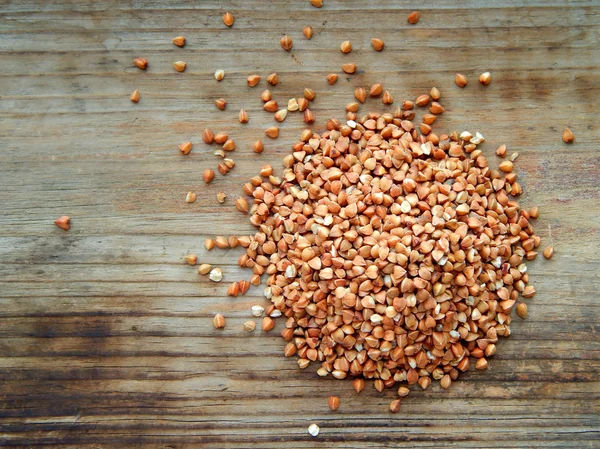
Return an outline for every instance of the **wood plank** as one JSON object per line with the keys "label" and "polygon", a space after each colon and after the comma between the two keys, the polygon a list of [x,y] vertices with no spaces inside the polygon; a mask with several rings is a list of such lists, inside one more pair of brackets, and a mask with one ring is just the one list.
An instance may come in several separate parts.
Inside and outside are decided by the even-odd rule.
{"label": "wood plank", "polygon": [[[0,3],[0,355],[1,445],[19,447],[45,445],[63,448],[133,447],[304,448],[412,447],[427,448],[597,448],[600,441],[600,307],[598,301],[600,238],[600,126],[597,122],[600,88],[600,5],[594,0],[471,1],[435,0],[422,7],[420,24],[411,27],[405,20],[416,4],[406,1],[325,0],[323,9],[312,8],[307,0],[267,2],[251,0],[52,1],[24,0]],[[535,225],[544,245],[553,244],[557,252],[551,261],[537,259],[527,265],[538,294],[529,301],[529,319],[514,318],[511,337],[502,339],[487,371],[468,371],[446,391],[436,385],[405,398],[398,416],[387,413],[394,391],[377,392],[371,385],[358,396],[348,382],[318,378],[315,365],[300,371],[295,359],[282,356],[281,321],[270,334],[242,331],[253,304],[268,304],[259,285],[240,298],[225,297],[228,283],[251,275],[236,264],[241,248],[206,252],[202,243],[207,236],[252,234],[253,228],[232,206],[242,184],[268,162],[277,169],[305,125],[299,115],[289,115],[276,142],[265,138],[263,130],[274,123],[257,97],[267,87],[282,105],[309,85],[317,91],[315,131],[330,117],[341,119],[355,87],[382,81],[397,100],[390,108],[371,98],[360,111],[391,111],[400,101],[438,86],[447,112],[436,121],[435,132],[467,129],[485,134],[483,151],[493,165],[499,163],[493,152],[501,142],[520,154],[515,167],[525,191],[521,204],[539,206],[542,214]],[[219,162],[199,137],[204,127],[227,132],[236,140],[235,169],[207,186],[200,179],[202,170]],[[225,281],[216,285],[181,260],[190,252],[225,271]],[[324,78],[349,60],[358,63],[359,72],[330,87]],[[251,73],[267,74],[277,70],[281,84],[248,88],[245,79]],[[74,224],[68,233],[56,228],[51,221],[66,212]],[[211,326],[215,312],[225,313],[229,325],[220,332]],[[565,125],[574,130],[576,143],[564,146],[559,136]],[[291,34],[295,48],[288,54],[279,48],[281,34]],[[383,53],[372,52],[369,39],[375,34],[387,43]],[[148,72],[141,72],[130,63],[137,55],[149,58]],[[235,27],[227,30],[220,20],[225,9],[236,15]],[[335,414],[326,407],[329,394],[339,395],[342,405]],[[470,82],[464,90],[453,85],[454,73],[466,73]],[[191,155],[182,158],[176,145],[189,140],[195,143]],[[494,78],[487,88],[476,83],[477,76],[488,69]],[[176,34],[185,34],[189,45],[179,50],[170,43]],[[189,64],[186,73],[173,73],[171,63],[181,58]],[[354,52],[343,56],[337,48],[342,40],[352,40]],[[265,153],[256,156],[250,146],[259,137],[265,141]],[[251,118],[247,125],[237,124],[237,112],[244,106]],[[309,437],[305,429],[313,421],[322,427],[318,438]],[[225,112],[215,110],[214,99],[224,96],[230,102]],[[133,89],[140,89],[143,99],[135,106],[127,98]],[[311,24],[316,32],[310,42],[301,35],[302,27]],[[183,199],[189,190],[199,193],[197,202],[189,206]],[[215,201],[219,190],[229,195],[224,206]],[[212,75],[220,67],[227,73],[219,84]]]}

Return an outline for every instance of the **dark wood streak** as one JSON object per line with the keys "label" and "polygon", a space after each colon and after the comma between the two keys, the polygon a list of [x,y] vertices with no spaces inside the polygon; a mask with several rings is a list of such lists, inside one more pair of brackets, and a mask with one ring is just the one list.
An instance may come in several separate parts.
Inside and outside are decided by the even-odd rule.
{"label": "dark wood streak", "polygon": [[[526,7],[516,0],[461,2],[454,0],[427,2],[417,27],[406,24],[406,15],[418,6],[406,1],[325,0],[323,9],[312,8],[307,0],[230,0],[121,2],[116,0],[89,2],[23,0],[0,4],[0,383],[0,445],[29,448],[45,445],[68,449],[141,447],[156,448],[457,448],[597,448],[600,444],[600,308],[597,300],[600,245],[600,127],[598,123],[600,6],[591,0],[531,0]],[[231,205],[243,182],[267,162],[276,166],[305,126],[298,116],[290,113],[276,142],[265,138],[262,131],[273,123],[257,98],[270,71],[278,71],[281,84],[270,89],[281,104],[310,86],[316,90],[317,130],[329,116],[341,119],[356,86],[382,82],[398,102],[438,86],[447,111],[434,125],[435,131],[480,130],[488,141],[481,147],[493,166],[498,161],[492,152],[501,142],[520,154],[515,166],[525,192],[521,203],[540,206],[541,216],[535,225],[544,243],[556,246],[554,259],[528,264],[538,295],[529,302],[529,320],[513,322],[513,336],[500,342],[487,372],[468,372],[446,392],[437,385],[411,393],[396,416],[387,412],[394,391],[376,392],[371,385],[358,396],[347,382],[317,378],[314,367],[299,371],[295,359],[282,357],[284,343],[275,332],[246,334],[241,328],[253,304],[265,302],[258,287],[243,298],[226,298],[227,281],[250,276],[235,264],[242,249],[206,252],[204,237],[250,233],[253,229]],[[236,141],[236,168],[206,187],[201,180],[202,169],[217,163],[200,138],[203,127],[229,132]],[[181,260],[189,252],[225,271],[225,283],[213,284]],[[357,62],[358,72],[328,87],[325,77],[346,62]],[[54,218],[70,214],[73,226],[67,234],[53,226]],[[283,32],[294,39],[293,59],[278,46]],[[227,315],[227,328],[217,332],[210,321],[217,311]],[[559,138],[565,125],[575,131],[576,143],[567,147]],[[470,83],[464,91],[452,83],[455,72],[466,73]],[[130,61],[140,55],[151,61],[147,72],[139,72]],[[187,139],[195,143],[191,155],[182,158],[176,146]],[[220,17],[228,9],[237,17],[233,29],[225,29]],[[264,78],[256,89],[246,88],[245,77],[259,72]],[[372,52],[369,40],[376,35],[386,41],[383,53]],[[332,413],[326,405],[330,393],[341,397],[340,411]],[[494,80],[486,88],[477,83],[478,74],[489,69]],[[181,58],[189,64],[185,74],[173,73],[171,63]],[[185,34],[189,45],[179,50],[170,43],[175,35]],[[225,112],[215,111],[214,99],[225,95],[230,104]],[[243,106],[251,116],[248,125],[237,124],[237,111]],[[342,40],[351,39],[354,51],[344,56],[337,50]],[[312,421],[322,426],[319,438],[311,438],[305,430]],[[265,141],[265,153],[256,156],[250,148],[258,137]],[[393,109],[371,99],[360,111]],[[183,199],[189,189],[199,192],[197,203],[188,206]],[[141,93],[141,103],[132,106],[127,97],[136,87]],[[308,42],[300,30],[312,24],[316,35]],[[222,189],[229,197],[225,206],[216,203],[215,194]],[[219,84],[212,75],[220,67],[227,73]]]}

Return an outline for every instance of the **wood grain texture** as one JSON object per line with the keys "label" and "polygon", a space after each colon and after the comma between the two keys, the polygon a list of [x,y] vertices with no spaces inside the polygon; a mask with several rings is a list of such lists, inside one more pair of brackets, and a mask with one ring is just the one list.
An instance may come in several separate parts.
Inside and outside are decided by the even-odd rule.
{"label": "wood grain texture", "polygon": [[[154,447],[285,448],[322,447],[592,448],[600,446],[600,311],[598,300],[600,249],[600,127],[598,123],[600,87],[600,4],[596,1],[482,1],[435,0],[428,2],[416,27],[405,23],[414,1],[325,0],[323,9],[312,8],[307,0],[95,1],[0,1],[0,371],[0,445],[30,447],[44,444],[64,448]],[[437,384],[425,391],[413,391],[396,416],[387,411],[395,392],[377,393],[371,386],[356,396],[349,382],[318,379],[314,366],[300,372],[295,360],[282,357],[284,343],[275,332],[246,334],[242,329],[253,304],[265,302],[258,287],[242,298],[226,298],[226,283],[213,284],[183,262],[183,255],[195,251],[201,261],[224,267],[225,281],[250,276],[236,265],[240,249],[206,252],[202,241],[208,236],[252,233],[252,228],[231,205],[242,183],[266,163],[278,165],[304,127],[299,114],[290,114],[276,142],[264,137],[263,130],[274,123],[258,98],[269,72],[278,71],[281,84],[269,88],[282,104],[308,86],[316,90],[314,130],[322,130],[328,117],[344,118],[344,105],[353,99],[354,87],[381,81],[398,102],[438,87],[447,111],[434,125],[434,130],[480,130],[486,137],[483,151],[495,165],[494,149],[502,143],[521,154],[515,164],[525,192],[521,203],[541,206],[536,231],[557,250],[552,261],[536,260],[528,266],[538,293],[529,303],[529,319],[514,321],[512,337],[502,340],[487,372],[469,372],[445,392]],[[200,173],[218,162],[199,137],[203,128],[229,132],[237,144],[235,169],[206,187]],[[67,234],[52,224],[63,213],[72,216],[72,228]],[[216,311],[227,315],[227,328],[217,332],[211,325]],[[282,33],[290,34],[295,46],[288,55],[278,45]],[[576,143],[565,146],[559,136],[566,125],[575,132]],[[178,143],[190,140],[196,145],[188,158],[177,153]],[[341,408],[335,414],[326,407],[329,394],[341,396]],[[470,79],[465,90],[454,86],[453,77],[458,70]],[[353,76],[342,75],[340,65],[354,61],[360,70]],[[379,54],[370,48],[371,37],[382,37],[387,47]],[[255,72],[264,77],[258,87],[249,89],[244,79]],[[220,18],[227,9],[235,15],[235,26],[227,30]],[[150,60],[147,73],[132,67],[134,56]],[[478,74],[490,70],[493,80],[487,88],[476,82]],[[258,137],[265,141],[265,153],[256,156],[250,146]],[[380,100],[369,100],[361,110],[386,111]],[[248,125],[237,124],[237,113],[243,106],[251,116]],[[217,111],[212,102],[223,95],[229,102],[226,112]],[[314,439],[305,432],[311,422],[319,423],[322,433]],[[189,63],[186,73],[174,73],[172,63],[180,59]],[[338,45],[349,38],[354,52],[342,56]],[[183,201],[188,190],[197,191],[199,200],[190,206]],[[128,94],[136,88],[142,93],[139,105],[130,104]],[[175,48],[170,39],[184,33],[187,47]],[[341,74],[337,85],[329,87],[324,76],[333,72]],[[226,78],[218,84],[212,75],[219,68],[226,70]],[[224,206],[214,199],[219,190],[230,195]],[[301,33],[306,24],[315,28],[310,42]]]}

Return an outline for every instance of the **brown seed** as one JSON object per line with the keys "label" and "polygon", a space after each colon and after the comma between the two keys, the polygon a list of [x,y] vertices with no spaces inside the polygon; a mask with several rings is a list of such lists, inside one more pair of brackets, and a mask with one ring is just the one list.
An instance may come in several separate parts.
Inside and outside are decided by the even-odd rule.
{"label": "brown seed", "polygon": [[410,390],[406,387],[402,386],[398,389],[397,393],[399,397],[407,397],[410,392]]}
{"label": "brown seed", "polygon": [[428,105],[430,100],[429,96],[425,94],[418,96],[415,102],[417,106],[422,107],[424,107]]}
{"label": "brown seed", "polygon": [[315,119],[314,115],[310,109],[306,109],[304,112],[304,121],[308,124],[314,123]]}
{"label": "brown seed", "polygon": [[197,256],[194,254],[189,254],[184,257],[184,258],[187,263],[192,266],[196,265],[197,261]]}
{"label": "brown seed", "polygon": [[179,145],[179,149],[182,154],[187,155],[191,152],[192,148],[192,142],[184,142]]}
{"label": "brown seed", "polygon": [[342,53],[348,53],[352,51],[352,45],[350,41],[343,41],[341,44],[340,49]]}
{"label": "brown seed", "polygon": [[373,84],[370,89],[369,94],[372,97],[377,97],[382,94],[383,90],[383,88],[382,84],[378,83],[374,84]]}
{"label": "brown seed", "polygon": [[225,200],[227,196],[224,192],[218,192],[217,195],[217,201],[222,204]]}
{"label": "brown seed", "polygon": [[434,101],[434,102],[431,103],[429,110],[432,114],[441,114],[445,111],[443,107],[439,103]]}
{"label": "brown seed", "polygon": [[305,88],[303,93],[305,98],[310,101],[313,101],[316,95],[315,91],[309,88]]}
{"label": "brown seed", "polygon": [[521,295],[525,298],[529,298],[533,297],[536,293],[535,287],[531,286],[526,286],[523,291]]}
{"label": "brown seed", "polygon": [[211,250],[213,249],[215,245],[215,241],[213,239],[207,238],[204,243],[205,248],[210,251]]}
{"label": "brown seed", "polygon": [[182,72],[185,71],[187,66],[185,62],[183,61],[177,61],[173,63],[173,65],[174,69],[178,72]]}
{"label": "brown seed", "polygon": [[304,129],[301,135],[301,139],[299,139],[303,142],[308,142],[311,137],[313,136],[313,132],[309,129]]}
{"label": "brown seed", "polygon": [[267,101],[263,106],[263,109],[266,111],[270,112],[274,112],[278,110],[278,104],[276,101],[272,100],[269,100],[271,101]]}
{"label": "brown seed", "polygon": [[219,235],[215,237],[215,246],[220,249],[225,249],[230,247],[229,243],[229,239],[226,237],[221,236],[223,235]]}
{"label": "brown seed", "polygon": [[359,87],[355,89],[354,95],[357,100],[362,103],[364,103],[366,100],[367,94],[366,89],[363,88],[363,87]]}
{"label": "brown seed", "polygon": [[297,100],[298,105],[298,109],[301,113],[302,112],[308,108],[309,103],[307,99],[302,97]]}
{"label": "brown seed", "polygon": [[312,38],[313,34],[313,28],[309,26],[305,26],[303,30],[303,33],[308,40],[309,40]]}
{"label": "brown seed", "polygon": [[262,330],[266,332],[272,330],[275,326],[275,322],[271,317],[267,316],[263,318],[262,323]]}
{"label": "brown seed", "polygon": [[338,75],[336,74],[330,74],[328,75],[327,76],[327,80],[330,85],[332,85],[336,83],[338,79]]}
{"label": "brown seed", "polygon": [[196,201],[197,197],[196,193],[189,191],[186,195],[186,200],[185,198],[186,203],[193,203]]}
{"label": "brown seed", "polygon": [[517,305],[516,310],[517,315],[522,319],[526,319],[528,315],[528,305],[522,302]]}
{"label": "brown seed", "polygon": [[216,100],[215,99],[215,104],[218,109],[221,110],[225,110],[226,108],[227,102],[224,98],[220,98]]}
{"label": "brown seed", "polygon": [[438,117],[432,114],[425,114],[423,117],[423,122],[429,125],[433,124],[436,120],[437,118]]}
{"label": "brown seed", "polygon": [[218,313],[214,316],[213,321],[213,326],[217,329],[221,329],[225,327],[225,319],[223,315],[219,313]]}
{"label": "brown seed", "polygon": [[286,357],[290,357],[296,354],[297,350],[295,343],[290,342],[285,346],[284,351],[285,358]]}
{"label": "brown seed", "polygon": [[443,376],[440,381],[440,386],[444,389],[446,389],[450,387],[452,380],[450,376],[450,375],[447,374]]}
{"label": "brown seed", "polygon": [[530,218],[537,219],[539,216],[539,208],[536,206],[534,206],[530,208],[528,212],[530,217]]}
{"label": "brown seed", "polygon": [[283,49],[288,52],[292,49],[293,45],[292,39],[287,35],[284,35],[280,40],[280,44]]}
{"label": "brown seed", "polygon": [[223,132],[221,132],[214,135],[214,142],[221,145],[225,143],[228,139],[228,134]]}
{"label": "brown seed", "polygon": [[214,135],[211,130],[207,128],[208,129],[204,129],[202,135],[202,139],[205,143],[210,144],[214,141]]}
{"label": "brown seed", "polygon": [[504,161],[499,165],[499,169],[504,172],[507,173],[509,173],[513,171],[513,163],[510,161]]}
{"label": "brown seed", "polygon": [[537,257],[538,253],[535,251],[528,251],[526,254],[526,260],[535,260]]}
{"label": "brown seed", "polygon": [[467,80],[465,76],[457,73],[455,76],[455,84],[460,87],[463,88],[467,85]]}
{"label": "brown seed", "polygon": [[365,386],[365,380],[361,378],[356,378],[355,380],[354,378],[352,385],[356,392],[359,393],[364,390]]}
{"label": "brown seed", "polygon": [[459,216],[468,214],[470,212],[470,208],[468,204],[467,203],[463,203],[459,205],[458,205],[455,210],[456,210],[456,214],[459,215]]}
{"label": "brown seed", "polygon": [[136,58],[135,60],[134,58],[134,63],[138,68],[142,70],[146,70],[148,65],[148,60],[144,58]]}
{"label": "brown seed", "polygon": [[227,292],[228,296],[237,297],[239,293],[239,283],[237,282],[233,282],[228,288]]}
{"label": "brown seed", "polygon": [[496,351],[496,346],[493,344],[488,344],[484,352],[486,357],[490,357],[494,355]]}
{"label": "brown seed", "polygon": [[421,377],[418,379],[418,383],[424,391],[426,389],[431,385],[431,378],[427,377]]}
{"label": "brown seed", "polygon": [[575,139],[574,135],[570,129],[569,128],[565,128],[562,135],[562,140],[566,143],[572,143]]}
{"label": "brown seed", "polygon": [[259,75],[255,74],[247,77],[247,82],[248,86],[253,87],[257,85],[260,81],[261,77]]}
{"label": "brown seed", "polygon": [[239,211],[243,213],[248,213],[249,209],[248,203],[246,199],[242,197],[239,197],[235,202],[235,206],[238,210]]}
{"label": "brown seed", "polygon": [[246,321],[243,326],[244,326],[244,330],[245,330],[248,332],[252,332],[255,330],[256,326],[256,322],[252,320],[248,320],[250,321]]}
{"label": "brown seed", "polygon": [[203,173],[203,179],[205,183],[209,184],[214,178],[215,174],[213,170],[211,169],[205,169]]}
{"label": "brown seed", "polygon": [[207,128],[203,131],[202,132],[202,140],[206,143],[210,145],[215,140],[215,136],[211,130]]}
{"label": "brown seed", "polygon": [[61,216],[53,222],[57,225],[56,226],[63,230],[68,231],[70,228],[70,218],[67,216]]}
{"label": "brown seed", "polygon": [[288,110],[286,109],[279,109],[274,115],[275,120],[279,122],[283,122],[286,118],[288,113]]}
{"label": "brown seed", "polygon": [[328,404],[330,409],[333,411],[339,410],[338,409],[340,405],[340,401],[339,397],[335,396],[330,396],[328,400]]}
{"label": "brown seed", "polygon": [[255,153],[262,153],[264,149],[264,146],[262,141],[261,140],[257,140],[253,145],[253,149]]}
{"label": "brown seed", "polygon": [[223,236],[216,236],[214,242],[215,246],[220,249],[224,249],[229,248],[229,243],[227,238]]}
{"label": "brown seed", "polygon": [[270,91],[269,89],[265,89],[261,94],[260,96],[261,100],[264,104],[265,103],[272,100],[272,96]]}
{"label": "brown seed", "polygon": [[257,274],[253,274],[251,277],[250,283],[253,285],[257,286],[260,285],[261,281],[261,279],[260,275]]}
{"label": "brown seed", "polygon": [[507,153],[507,148],[505,144],[501,144],[496,150],[496,155],[500,157],[505,157]]}
{"label": "brown seed", "polygon": [[554,250],[553,246],[549,246],[545,248],[542,253],[545,258],[548,259],[552,258],[553,254],[554,254]]}
{"label": "brown seed", "polygon": [[265,134],[270,138],[275,139],[278,137],[279,133],[279,128],[278,128],[274,126],[272,127],[270,127],[265,130]]}
{"label": "brown seed", "polygon": [[276,72],[272,73],[267,77],[267,82],[272,85],[277,85],[278,83],[278,76]]}
{"label": "brown seed", "polygon": [[310,0],[310,3],[313,7],[320,8],[323,6],[323,0]]}
{"label": "brown seed", "polygon": [[418,23],[420,18],[420,15],[418,11],[414,11],[409,14],[407,19],[409,23],[414,24]]}
{"label": "brown seed", "polygon": [[515,197],[519,195],[523,192],[521,187],[519,183],[515,182],[511,184],[510,190],[510,194]]}
{"label": "brown seed", "polygon": [[186,38],[183,36],[178,36],[174,38],[173,37],[172,43],[173,41],[173,44],[179,47],[183,47],[184,46],[186,42]]}
{"label": "brown seed", "polygon": [[430,95],[432,99],[432,100],[436,101],[440,99],[441,98],[441,94],[439,90],[435,87],[431,87],[433,88],[430,91]]}
{"label": "brown seed", "polygon": [[244,110],[246,109],[241,109],[238,116],[239,122],[243,124],[248,122],[249,118],[247,112]]}
{"label": "brown seed", "polygon": [[223,16],[222,18],[223,22],[227,27],[231,27],[234,23],[234,17],[230,12],[226,12]]}
{"label": "brown seed", "polygon": [[479,82],[484,85],[489,85],[491,81],[491,76],[490,72],[483,72],[479,77]]}
{"label": "brown seed", "polygon": [[378,38],[372,38],[371,40],[371,44],[374,50],[378,51],[382,51],[384,47],[384,41]]}
{"label": "brown seed", "polygon": [[477,360],[476,365],[475,364],[476,369],[481,370],[487,369],[488,365],[488,363],[486,359],[482,357]]}
{"label": "brown seed", "polygon": [[204,263],[206,264],[201,264],[198,269],[199,274],[204,275],[208,274],[211,271],[212,267],[210,264],[208,264]]}
{"label": "brown seed", "polygon": [[231,139],[228,139],[223,145],[223,150],[228,151],[234,151],[236,148],[235,142]]}
{"label": "brown seed", "polygon": [[401,401],[400,399],[396,399],[391,402],[389,406],[390,412],[395,413],[397,413],[400,409],[401,405]]}
{"label": "brown seed", "polygon": [[239,282],[239,290],[241,295],[245,295],[249,289],[250,285],[250,282],[246,280],[242,280],[240,281]]}
{"label": "brown seed", "polygon": [[130,96],[130,101],[134,103],[138,103],[140,99],[140,93],[137,89],[133,91]]}
{"label": "brown seed", "polygon": [[268,164],[264,166],[263,166],[260,171],[260,176],[264,177],[268,177],[272,175],[273,173],[273,169],[272,165]]}
{"label": "brown seed", "polygon": [[382,100],[383,104],[390,105],[388,104],[393,104],[394,100],[393,96],[386,90],[383,95]]}
{"label": "brown seed", "polygon": [[352,74],[356,72],[356,64],[352,63],[342,64],[342,69],[345,73],[350,74]]}

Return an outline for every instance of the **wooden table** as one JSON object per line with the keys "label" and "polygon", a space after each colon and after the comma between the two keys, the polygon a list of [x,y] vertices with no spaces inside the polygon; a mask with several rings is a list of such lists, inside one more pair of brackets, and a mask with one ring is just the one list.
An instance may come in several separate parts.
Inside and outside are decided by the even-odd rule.
{"label": "wooden table", "polygon": [[[97,1],[0,1],[0,350],[1,440],[3,445],[52,445],[65,448],[152,447],[160,448],[209,447],[227,448],[376,447],[462,448],[523,447],[591,448],[600,446],[600,308],[598,300],[600,249],[599,64],[600,4],[596,1],[533,0],[526,7],[513,0],[484,1],[432,0],[421,12],[421,21],[414,27],[405,21],[415,2],[398,1],[326,0],[323,9],[312,8],[308,1]],[[528,269],[538,293],[529,303],[529,319],[515,319],[512,336],[502,341],[486,372],[469,372],[444,392],[437,383],[426,391],[413,391],[396,416],[387,411],[395,392],[378,393],[371,385],[358,396],[348,382],[318,379],[315,366],[303,371],[282,355],[284,344],[276,332],[247,334],[241,329],[255,303],[266,304],[259,287],[236,299],[226,297],[227,282],[213,284],[182,261],[192,251],[203,261],[223,267],[226,281],[250,276],[235,265],[240,249],[206,251],[202,243],[207,236],[249,234],[253,227],[231,206],[243,183],[267,162],[277,166],[305,126],[299,114],[290,114],[277,141],[264,138],[263,130],[274,123],[258,98],[271,71],[279,73],[280,85],[270,88],[278,102],[300,96],[304,87],[316,89],[314,130],[322,130],[328,117],[344,118],[344,105],[353,99],[354,87],[381,81],[399,103],[438,86],[447,112],[435,123],[434,130],[480,131],[488,140],[482,147],[493,165],[499,163],[493,152],[501,142],[520,155],[515,165],[525,191],[521,204],[541,206],[536,231],[557,250],[553,259],[532,261]],[[217,159],[199,137],[204,128],[229,132],[236,142],[235,169],[206,187],[200,176],[205,167],[216,167]],[[67,233],[54,226],[53,219],[64,214],[72,216],[72,229]],[[228,319],[225,331],[213,330],[212,317],[219,311]],[[278,46],[283,32],[293,37],[294,49],[288,54]],[[560,133],[568,125],[577,136],[574,145],[563,144]],[[326,407],[329,394],[338,394],[342,405],[335,414]],[[356,62],[360,70],[352,77],[339,71],[343,62]],[[452,81],[457,71],[469,77],[468,87],[460,90]],[[192,153],[184,158],[176,147],[185,140],[195,142]],[[361,111],[388,111],[379,100],[369,100]],[[226,29],[220,18],[227,9],[235,15],[234,28]],[[246,77],[256,72],[264,78],[255,89],[246,87]],[[377,54],[369,44],[374,35],[385,40],[385,50]],[[487,88],[476,81],[479,73],[490,70],[493,80]],[[134,56],[150,60],[146,73],[132,66]],[[265,153],[256,155],[250,147],[257,138],[265,139]],[[181,33],[188,37],[186,48],[176,48],[170,40]],[[349,55],[340,54],[339,44],[349,38],[355,47]],[[318,438],[309,437],[306,428],[313,421],[322,427]],[[179,59],[188,62],[186,73],[175,73],[171,64]],[[223,95],[228,101],[227,111],[218,111],[212,102]],[[127,97],[136,87],[142,93],[139,105],[132,104]],[[236,123],[242,106],[250,113],[248,125]],[[329,87],[324,77],[331,72],[340,73],[338,84]],[[189,190],[198,192],[198,201],[190,205],[183,200]],[[306,24],[315,28],[312,41],[302,36]],[[219,190],[229,194],[224,206],[214,199]],[[221,84],[212,77],[216,69],[226,70]]]}

